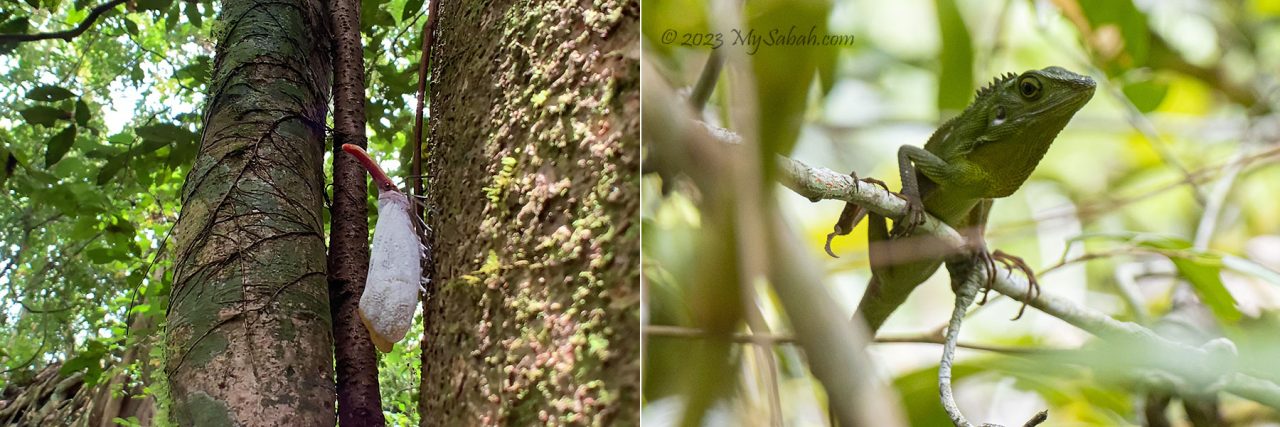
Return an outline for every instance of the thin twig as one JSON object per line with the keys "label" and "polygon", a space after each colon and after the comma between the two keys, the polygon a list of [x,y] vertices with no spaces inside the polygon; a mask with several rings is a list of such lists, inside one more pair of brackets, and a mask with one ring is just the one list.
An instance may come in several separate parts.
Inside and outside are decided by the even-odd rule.
{"label": "thin twig", "polygon": [[724,59],[722,54],[717,50],[712,50],[696,84],[689,98],[690,105],[695,112],[701,112],[713,92],[724,64]]}
{"label": "thin twig", "polygon": [[125,0],[114,0],[98,6],[92,9],[83,21],[77,26],[69,30],[42,33],[26,34],[0,34],[0,44],[14,42],[24,42],[51,39],[61,39],[65,41],[69,41],[83,33],[94,24],[98,17],[119,5],[125,3]]}
{"label": "thin twig", "polygon": [[[735,343],[762,346],[793,345],[797,344],[795,337],[790,334],[768,333],[738,333],[731,336],[730,340]],[[714,335],[699,329],[666,325],[645,325],[642,329],[643,335],[672,338],[704,339]],[[935,344],[940,345],[944,343],[943,337],[930,334],[920,334],[916,335],[888,336],[876,337],[873,341],[878,344]],[[1066,350],[997,346],[967,343],[957,343],[957,347],[974,350],[1008,354],[1035,354]]]}

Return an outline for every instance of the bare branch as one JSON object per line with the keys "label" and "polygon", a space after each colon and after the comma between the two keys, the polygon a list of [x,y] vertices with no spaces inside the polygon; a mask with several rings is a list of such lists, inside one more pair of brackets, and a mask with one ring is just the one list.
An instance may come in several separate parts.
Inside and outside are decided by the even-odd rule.
{"label": "bare branch", "polygon": [[[699,329],[667,325],[644,325],[642,331],[643,335],[676,338],[700,339],[709,338],[714,334]],[[772,333],[739,333],[731,336],[731,341],[741,344],[768,345],[797,345],[796,337],[790,334]],[[1070,350],[999,346],[968,343],[957,343],[957,347],[988,352],[1010,354],[1037,354],[1066,351]],[[943,337],[930,334],[918,334],[918,335],[884,336],[874,338],[873,342],[879,344],[943,344]]]}
{"label": "bare branch", "polygon": [[51,39],[61,39],[65,41],[69,41],[86,31],[103,14],[121,4],[125,3],[125,0],[114,0],[98,6],[92,9],[84,20],[77,26],[69,30],[42,33],[26,34],[0,34],[0,43],[23,42]]}

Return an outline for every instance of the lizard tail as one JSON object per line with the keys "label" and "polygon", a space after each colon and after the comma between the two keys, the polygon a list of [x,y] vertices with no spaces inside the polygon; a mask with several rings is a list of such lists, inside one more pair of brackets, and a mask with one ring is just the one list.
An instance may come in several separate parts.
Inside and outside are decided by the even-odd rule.
{"label": "lizard tail", "polygon": [[[971,272],[966,278],[952,274],[953,284],[958,280],[963,280],[958,287],[955,287],[956,301],[946,332],[942,359],[939,368],[939,392],[944,409],[956,427],[974,427],[962,414],[955,401],[951,385],[953,360],[961,325],[969,307],[976,299],[980,285],[983,281],[982,268],[967,269]],[[1023,427],[1034,427],[1047,420],[1047,410],[1038,413],[1025,423]],[[1002,427],[996,424],[983,423],[981,427]]]}
{"label": "lizard tail", "polygon": [[944,349],[939,368],[939,389],[941,399],[944,409],[956,427],[969,427],[973,426],[965,418],[956,405],[951,385],[952,373],[952,367],[960,326],[967,311],[968,306],[972,304],[976,298],[976,288],[969,283],[963,283],[956,291],[956,300],[952,315],[949,321],[944,343]]}

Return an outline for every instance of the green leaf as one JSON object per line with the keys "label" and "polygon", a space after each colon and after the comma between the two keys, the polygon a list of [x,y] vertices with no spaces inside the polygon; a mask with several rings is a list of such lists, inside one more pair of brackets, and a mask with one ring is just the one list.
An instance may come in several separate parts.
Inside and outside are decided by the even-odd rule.
{"label": "green leaf", "polygon": [[1234,299],[1221,280],[1222,258],[1218,255],[1194,249],[1192,243],[1184,239],[1164,236],[1141,236],[1134,242],[1141,246],[1167,250],[1166,255],[1174,264],[1181,276],[1189,282],[1199,298],[1219,319],[1230,322],[1238,321],[1241,316]]}
{"label": "green leaf", "polygon": [[139,29],[136,23],[129,19],[123,19],[125,27],[127,33],[136,37],[139,33]]}
{"label": "green leaf", "polygon": [[407,20],[410,16],[419,11],[424,3],[424,0],[407,0],[405,4],[402,12],[401,21]]}
{"label": "green leaf", "polygon": [[937,104],[939,111],[959,112],[967,106],[974,94],[973,49],[969,31],[956,5],[955,0],[935,0],[939,30],[942,41],[939,53],[940,70],[938,83]]}
{"label": "green leaf", "polygon": [[[1137,68],[1146,64],[1150,45],[1150,35],[1148,31],[1147,16],[1135,6],[1133,0],[1079,0],[1079,4],[1092,28],[1096,31],[1111,25],[1118,27],[1124,44],[1122,48],[1116,50],[1127,56],[1127,63],[1119,64],[1129,68]],[[1119,71],[1113,67],[1109,67],[1109,71]]]}
{"label": "green leaf", "polygon": [[87,126],[91,115],[88,104],[83,99],[79,99],[76,104],[75,115],[76,123],[81,126]]}
{"label": "green leaf", "polygon": [[104,185],[112,180],[124,166],[128,158],[127,154],[120,154],[110,159],[103,167],[97,176],[96,181],[97,185]]}
{"label": "green leaf", "polygon": [[131,288],[139,286],[142,284],[144,278],[143,269],[135,269],[130,272],[126,278],[126,282]]}
{"label": "green leaf", "polygon": [[64,119],[68,119],[72,116],[65,111],[56,108],[45,106],[34,106],[26,109],[20,110],[20,114],[27,123],[34,125],[53,126],[57,120]]}
{"label": "green leaf", "polygon": [[129,237],[132,237],[137,234],[137,230],[133,223],[122,217],[117,217],[114,222],[106,227],[105,230],[111,233],[114,233]]}
{"label": "green leaf", "polygon": [[64,376],[93,367],[97,367],[101,371],[101,360],[107,351],[106,345],[96,340],[88,341],[87,348],[63,364],[59,369],[60,375]]}
{"label": "green leaf", "polygon": [[[6,146],[2,143],[0,143],[0,186],[11,175],[16,167],[16,158],[11,154]],[[11,166],[10,163],[14,163]]]}
{"label": "green leaf", "polygon": [[[15,34],[27,33],[29,28],[29,20],[25,17],[18,17],[4,22],[4,18],[0,18],[0,33]],[[0,43],[0,54],[6,54],[12,51],[18,46],[18,42],[10,42],[8,43]]]}
{"label": "green leaf", "polygon": [[179,7],[175,4],[164,14],[166,18],[164,22],[164,28],[170,32],[177,28],[181,14]]}
{"label": "green leaf", "polygon": [[144,72],[141,67],[136,63],[135,66],[131,69],[130,74],[130,78],[131,82],[137,84],[142,82],[145,78]]}
{"label": "green leaf", "polygon": [[144,314],[150,311],[152,307],[150,304],[144,304],[140,304],[135,306],[130,310],[131,314],[139,313]]}
{"label": "green leaf", "polygon": [[1147,80],[1125,84],[1122,89],[1124,94],[1135,106],[1141,113],[1150,113],[1158,108],[1168,92],[1169,85],[1149,79]]}
{"label": "green leaf", "polygon": [[[825,61],[821,56],[833,54],[827,46],[801,45],[767,45],[763,42],[755,47],[748,47],[756,80],[754,89],[759,99],[757,117],[768,118],[760,121],[759,134],[762,149],[767,153],[788,154],[793,149],[801,127],[813,84],[818,75],[818,67]],[[760,0],[747,2],[745,16],[751,17],[741,36],[746,37],[751,34],[762,39],[777,40],[790,40],[805,39],[812,35],[819,38],[829,34],[827,26],[831,5],[828,0]],[[731,33],[725,35],[726,40],[736,37]],[[761,159],[772,159],[772,154],[766,154]],[[771,162],[761,167],[772,166]]]}
{"label": "green leaf", "polygon": [[60,132],[49,139],[47,146],[45,157],[45,166],[47,168],[55,164],[64,157],[74,143],[77,129],[76,125],[72,124]]}
{"label": "green leaf", "polygon": [[151,10],[160,11],[168,9],[172,2],[172,0],[138,0],[136,4],[139,11]]}
{"label": "green leaf", "polygon": [[0,166],[2,166],[2,170],[0,170],[0,185],[3,185],[13,173],[17,165],[17,159],[10,153],[6,151],[0,154]]}
{"label": "green leaf", "polygon": [[76,96],[73,92],[60,86],[48,85],[40,85],[27,92],[26,98],[32,100],[44,102],[52,102],[64,100]]}
{"label": "green leaf", "polygon": [[[951,425],[949,418],[937,400],[938,388],[938,366],[931,366],[902,374],[893,380],[893,389],[901,394],[905,412],[910,419],[910,425],[925,426]],[[962,361],[953,364],[953,381],[959,381],[982,372],[982,368],[978,367],[974,362]]]}
{"label": "green leaf", "polygon": [[160,141],[166,144],[173,142],[188,142],[196,140],[196,134],[183,127],[169,123],[160,123],[136,128],[135,133],[141,138],[145,140],[156,141]]}
{"label": "green leaf", "polygon": [[198,3],[188,3],[184,5],[184,11],[188,20],[193,26],[198,28],[202,27],[202,17],[198,9]]}
{"label": "green leaf", "polygon": [[131,150],[134,155],[148,154],[166,146],[170,145],[170,141],[144,139],[143,143]]}
{"label": "green leaf", "polygon": [[11,19],[0,24],[0,31],[7,33],[26,33],[29,29],[29,19],[26,17],[19,17],[17,18]]}
{"label": "green leaf", "polygon": [[381,6],[387,2],[383,0],[370,0],[361,2],[361,30],[366,33],[370,33],[373,28],[394,26],[395,22],[394,17]]}
{"label": "green leaf", "polygon": [[174,77],[180,79],[187,79],[191,80],[198,85],[203,85],[207,83],[210,77],[210,73],[211,67],[208,56],[201,56],[196,58],[188,64],[174,73]]}
{"label": "green leaf", "polygon": [[39,194],[44,203],[52,206],[59,211],[66,215],[74,217],[79,213],[80,203],[75,194],[65,185],[57,185],[50,189]]}
{"label": "green leaf", "polygon": [[840,49],[836,46],[831,46],[824,49],[826,52],[818,56],[817,64],[817,68],[821,90],[821,92],[824,97],[829,94],[839,79],[838,71],[838,67],[840,55]]}
{"label": "green leaf", "polygon": [[127,145],[131,144],[133,140],[132,136],[125,132],[121,132],[108,136],[107,141],[113,144],[118,145]]}
{"label": "green leaf", "polygon": [[196,154],[196,144],[193,140],[192,142],[180,142],[173,146],[166,161],[167,166],[175,169],[181,165],[187,164],[193,160]]}
{"label": "green leaf", "polygon": [[87,240],[94,236],[98,230],[98,226],[100,222],[96,216],[92,215],[81,215],[76,221],[69,235],[70,238],[74,240]]}
{"label": "green leaf", "polygon": [[113,254],[107,248],[97,247],[86,250],[85,253],[88,259],[95,264],[106,264],[112,262],[115,258]]}

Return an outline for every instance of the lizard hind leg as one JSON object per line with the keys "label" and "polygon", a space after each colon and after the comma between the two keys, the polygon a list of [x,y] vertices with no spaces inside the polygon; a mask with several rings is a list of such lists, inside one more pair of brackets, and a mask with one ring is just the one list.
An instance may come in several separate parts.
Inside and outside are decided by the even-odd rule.
{"label": "lizard hind leg", "polygon": [[[832,240],[837,236],[848,235],[867,214],[867,210],[858,204],[847,202],[839,218],[833,227],[833,231],[827,235],[826,242],[824,248],[827,254],[834,258],[839,258],[831,249]],[[886,184],[882,181],[872,178],[858,178],[855,172],[851,172],[850,176],[857,180],[882,187],[885,191],[889,191]]]}
{"label": "lizard hind leg", "polygon": [[849,234],[857,224],[865,217],[867,213],[866,209],[859,205],[847,202],[839,218],[833,227],[833,231],[826,236],[826,242],[824,248],[828,255],[834,258],[840,258],[831,250],[831,243],[836,236],[841,236]]}
{"label": "lizard hind leg", "polygon": [[[1034,272],[1022,258],[1006,253],[1000,250],[996,250],[990,254],[990,259],[997,260],[1010,270],[1019,270],[1027,277],[1029,286],[1018,312],[1011,320],[1018,320],[1023,314],[1028,304],[1040,295],[1040,288]],[[994,269],[988,271],[994,272]],[[994,277],[994,273],[990,276]]]}
{"label": "lizard hind leg", "polygon": [[983,247],[974,252],[974,265],[981,264],[987,273],[982,288],[983,291],[980,300],[976,303],[983,306],[988,300],[989,293],[994,286],[996,279],[996,274],[995,257]]}

